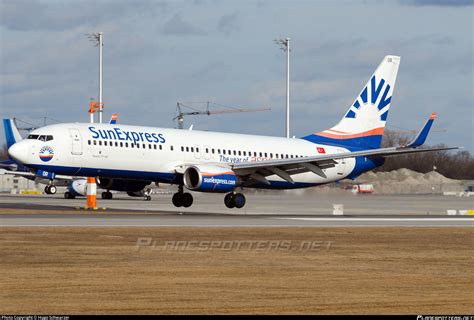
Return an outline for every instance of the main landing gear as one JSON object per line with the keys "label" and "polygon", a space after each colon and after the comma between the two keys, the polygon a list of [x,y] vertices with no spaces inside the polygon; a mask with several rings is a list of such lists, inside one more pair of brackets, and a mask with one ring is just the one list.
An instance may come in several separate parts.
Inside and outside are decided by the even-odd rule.
{"label": "main landing gear", "polygon": [[[186,207],[184,208],[190,207],[193,203],[193,196],[189,193],[183,193],[183,186],[178,186],[178,192],[173,195],[172,200],[173,205],[177,207]],[[227,208],[241,208],[245,206],[246,200],[245,196],[241,193],[236,193],[232,192],[225,195],[224,202]]]}
{"label": "main landing gear", "polygon": [[64,198],[67,199],[75,199],[75,195],[70,192],[71,191],[66,191],[64,194]]}
{"label": "main landing gear", "polygon": [[47,185],[44,189],[45,193],[48,194],[55,194],[57,191],[57,187],[53,185]]}
{"label": "main landing gear", "polygon": [[112,199],[113,197],[112,193],[109,191],[103,191],[101,195],[102,199],[107,200]]}
{"label": "main landing gear", "polygon": [[193,198],[191,194],[189,193],[183,193],[183,187],[181,184],[178,188],[178,192],[173,195],[172,200],[173,205],[177,207],[184,207],[186,208],[191,206],[193,202]]}
{"label": "main landing gear", "polygon": [[229,208],[241,208],[245,206],[246,200],[244,195],[240,193],[236,193],[230,192],[232,193],[229,193],[225,196],[224,201],[225,205]]}

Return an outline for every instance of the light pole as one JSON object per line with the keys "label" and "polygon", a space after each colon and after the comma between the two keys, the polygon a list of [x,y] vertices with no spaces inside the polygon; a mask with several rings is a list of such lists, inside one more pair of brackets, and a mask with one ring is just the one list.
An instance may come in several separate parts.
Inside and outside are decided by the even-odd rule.
{"label": "light pole", "polygon": [[99,95],[98,100],[99,106],[99,123],[102,123],[103,104],[102,97],[102,93],[103,63],[103,58],[102,60],[103,52],[103,32],[100,32],[96,33],[90,33],[86,34],[86,35],[90,41],[94,43],[97,48],[98,45],[99,49]]}
{"label": "light pole", "polygon": [[289,85],[290,69],[290,38],[285,38],[287,39],[274,39],[275,43],[279,45],[282,50],[286,52],[286,107],[286,137],[289,138],[290,136],[290,103],[289,99],[290,93]]}

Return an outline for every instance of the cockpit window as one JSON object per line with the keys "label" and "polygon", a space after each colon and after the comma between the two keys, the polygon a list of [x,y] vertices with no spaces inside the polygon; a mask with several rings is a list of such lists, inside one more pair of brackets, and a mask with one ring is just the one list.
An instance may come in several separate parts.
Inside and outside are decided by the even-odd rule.
{"label": "cockpit window", "polygon": [[44,141],[49,141],[53,140],[53,136],[51,135],[37,135],[32,134],[28,135],[27,139],[30,139]]}

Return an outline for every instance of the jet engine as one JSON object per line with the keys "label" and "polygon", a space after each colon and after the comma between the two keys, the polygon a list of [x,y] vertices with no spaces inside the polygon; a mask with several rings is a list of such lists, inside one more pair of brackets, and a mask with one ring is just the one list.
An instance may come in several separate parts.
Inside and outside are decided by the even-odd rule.
{"label": "jet engine", "polygon": [[231,169],[223,167],[208,165],[196,165],[188,167],[185,171],[183,178],[185,187],[190,190],[205,192],[216,192],[223,193],[233,191],[239,184],[239,179]]}

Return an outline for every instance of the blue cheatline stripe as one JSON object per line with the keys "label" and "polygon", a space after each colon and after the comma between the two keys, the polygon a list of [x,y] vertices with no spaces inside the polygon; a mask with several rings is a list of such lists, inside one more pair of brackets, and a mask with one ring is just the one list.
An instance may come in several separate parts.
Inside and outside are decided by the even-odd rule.
{"label": "blue cheatline stripe", "polygon": [[348,149],[352,151],[370,149],[375,149],[380,147],[382,139],[382,135],[375,135],[364,137],[351,138],[343,139],[337,139],[320,136],[314,134],[303,137],[302,139],[315,143],[321,144],[325,144],[338,147],[343,147]]}
{"label": "blue cheatline stripe", "polygon": [[[131,179],[155,181],[166,183],[181,184],[183,183],[182,175],[173,173],[155,172],[136,171],[107,169],[87,168],[72,167],[48,165],[43,165],[31,164],[27,166],[38,170],[42,170],[59,174],[67,175],[90,176],[96,176],[116,178]],[[261,184],[260,183],[249,187],[250,188],[273,189],[286,189],[303,188],[321,185],[317,183],[298,183],[292,184],[285,181],[271,181],[271,185]]]}
{"label": "blue cheatline stripe", "polygon": [[5,133],[7,145],[7,148],[9,148],[15,143],[16,143],[14,136],[13,131],[11,124],[11,120],[9,119],[3,119],[3,121]]}
{"label": "blue cheatline stripe", "polygon": [[63,166],[29,164],[27,166],[37,170],[42,170],[64,175],[87,176],[96,177],[94,176],[130,179],[156,181],[166,183],[182,183],[182,175],[172,173],[156,172],[140,171],[94,168],[86,168]]}

